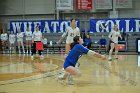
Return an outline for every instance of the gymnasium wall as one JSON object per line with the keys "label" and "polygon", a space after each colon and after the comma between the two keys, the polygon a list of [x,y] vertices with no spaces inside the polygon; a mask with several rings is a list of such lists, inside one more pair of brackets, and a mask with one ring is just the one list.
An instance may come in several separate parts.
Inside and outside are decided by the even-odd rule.
{"label": "gymnasium wall", "polygon": [[[6,25],[7,31],[10,27],[10,26],[9,22],[12,20],[55,20],[56,18],[55,1],[56,0],[0,0],[0,23]],[[94,9],[88,12],[84,12],[68,11],[65,12],[61,11],[60,14],[60,19],[69,19],[73,17],[81,20],[80,28],[85,28],[85,30],[88,30],[89,26],[89,19],[94,18],[108,18],[109,16],[109,12],[113,10],[106,10],[98,11],[94,11]],[[128,9],[117,9],[119,18],[139,18],[140,13],[140,9],[139,4],[140,6],[140,0],[132,0],[133,6],[132,4],[132,8]],[[135,38],[140,36],[136,36],[136,34],[135,33],[131,33],[133,34],[129,37],[128,38],[129,45],[128,46],[128,50],[135,50]],[[75,6],[75,3],[74,4]],[[75,7],[74,8],[75,10]]]}

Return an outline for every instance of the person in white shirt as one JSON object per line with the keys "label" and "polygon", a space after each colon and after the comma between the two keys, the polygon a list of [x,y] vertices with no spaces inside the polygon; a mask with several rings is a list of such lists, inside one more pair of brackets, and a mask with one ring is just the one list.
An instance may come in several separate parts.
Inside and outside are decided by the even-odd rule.
{"label": "person in white shirt", "polygon": [[[32,49],[31,58],[33,61],[34,57],[33,55],[36,54],[36,42],[41,42],[42,40],[42,34],[40,30],[39,32],[39,26],[36,26],[34,33],[33,31],[32,39],[33,45]],[[44,57],[41,52],[42,52],[42,50],[38,50],[39,56],[40,54],[40,59],[43,59]]]}
{"label": "person in white shirt", "polygon": [[[73,42],[73,39],[75,36],[80,36],[80,29],[78,27],[76,27],[76,20],[75,19],[71,19],[71,26],[66,28],[66,32],[65,33],[63,33],[62,38],[57,43],[60,44],[62,40],[66,37],[65,53],[68,54],[70,50],[70,45],[71,45],[71,43]],[[67,36],[67,37],[66,36]]]}
{"label": "person in white shirt", "polygon": [[32,36],[32,31],[28,30],[30,29],[28,27],[25,33],[25,35],[26,39],[25,37],[26,41],[26,48],[27,52],[26,50],[27,55],[29,53],[31,53],[31,48]]}
{"label": "person in white shirt", "polygon": [[111,31],[108,37],[110,38],[111,42],[110,44],[111,48],[109,52],[109,56],[108,60],[112,60],[111,56],[114,48],[115,48],[115,57],[113,57],[117,59],[118,57],[117,58],[118,50],[118,37],[120,37],[122,39],[120,32],[118,29],[118,25],[115,25],[112,32]]}
{"label": "person in white shirt", "polygon": [[8,34],[2,30],[2,33],[0,37],[1,37],[2,45],[2,49],[4,54],[6,52],[6,48],[8,45],[8,41],[7,43],[8,39]]}
{"label": "person in white shirt", "polygon": [[13,49],[14,51],[16,37],[13,31],[11,31],[9,37],[10,50],[9,48],[10,53],[12,53]]}
{"label": "person in white shirt", "polygon": [[22,47],[23,53],[25,53],[25,51],[23,41],[24,34],[25,33],[21,32],[20,28],[18,29],[17,38],[18,47],[19,55],[21,53],[20,48],[21,45]]}

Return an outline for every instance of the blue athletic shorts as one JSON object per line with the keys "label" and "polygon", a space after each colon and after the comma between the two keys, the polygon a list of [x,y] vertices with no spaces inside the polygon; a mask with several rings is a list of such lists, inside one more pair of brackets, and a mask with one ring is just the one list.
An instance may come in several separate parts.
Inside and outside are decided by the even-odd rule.
{"label": "blue athletic shorts", "polygon": [[75,66],[75,65],[68,61],[65,61],[64,63],[64,67],[63,65],[64,69],[65,69],[70,66],[76,67]]}

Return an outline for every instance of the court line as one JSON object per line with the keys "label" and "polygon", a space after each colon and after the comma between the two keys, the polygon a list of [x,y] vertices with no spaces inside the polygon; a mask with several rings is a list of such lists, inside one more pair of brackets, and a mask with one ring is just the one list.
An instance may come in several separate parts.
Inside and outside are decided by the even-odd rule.
{"label": "court line", "polygon": [[[59,70],[57,70],[49,72],[47,70],[47,74],[46,72],[40,72],[40,74],[38,75],[34,75],[29,77],[25,77],[23,78],[10,80],[4,81],[0,81],[0,86],[5,85],[12,84],[19,83],[23,82],[36,80],[49,77],[55,76],[61,73],[62,72],[60,68]],[[32,66],[34,69],[37,69],[34,65],[33,63]],[[63,61],[62,59],[54,58],[52,59],[55,59]],[[9,65],[8,63],[7,67]],[[54,73],[55,72],[55,74],[51,74]],[[25,63],[25,62],[24,61],[24,63]],[[15,62],[15,64],[16,64],[16,63]],[[49,75],[49,73],[50,73],[50,74]],[[37,78],[34,78],[35,77]],[[25,80],[26,79],[28,80]],[[59,81],[59,83],[60,83],[60,82]]]}

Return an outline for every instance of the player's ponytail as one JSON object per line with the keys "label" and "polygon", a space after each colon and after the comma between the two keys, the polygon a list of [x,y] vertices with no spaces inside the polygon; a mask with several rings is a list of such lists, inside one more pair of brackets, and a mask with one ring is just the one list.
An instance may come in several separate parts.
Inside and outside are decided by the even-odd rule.
{"label": "player's ponytail", "polygon": [[79,44],[79,41],[78,43],[80,36],[75,36],[73,39],[73,43],[71,43],[71,49],[77,44]]}

